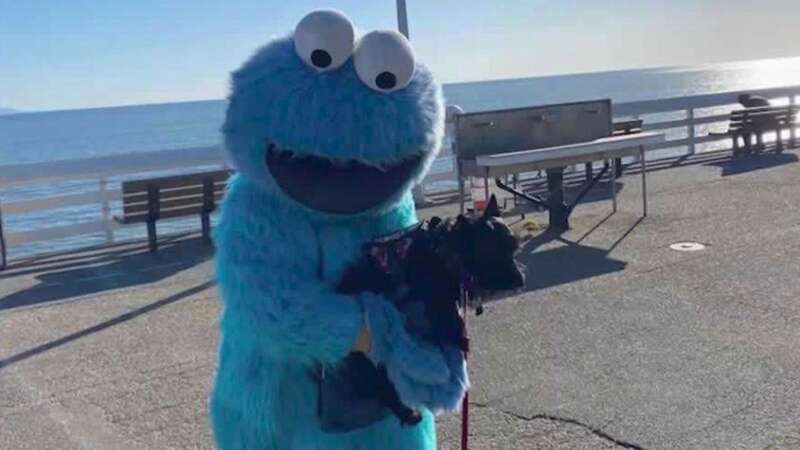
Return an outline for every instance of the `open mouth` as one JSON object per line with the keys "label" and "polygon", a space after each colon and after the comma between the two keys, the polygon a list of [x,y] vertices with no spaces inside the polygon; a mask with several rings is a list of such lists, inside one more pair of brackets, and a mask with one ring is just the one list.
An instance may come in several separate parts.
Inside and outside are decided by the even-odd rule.
{"label": "open mouth", "polygon": [[340,161],[313,155],[298,155],[290,150],[282,149],[271,143],[267,145],[266,164],[272,176],[283,191],[292,199],[308,207],[321,212],[337,214],[356,214],[376,207],[397,193],[411,177],[422,161],[422,157],[418,155],[399,162],[381,167],[372,166],[353,160]]}

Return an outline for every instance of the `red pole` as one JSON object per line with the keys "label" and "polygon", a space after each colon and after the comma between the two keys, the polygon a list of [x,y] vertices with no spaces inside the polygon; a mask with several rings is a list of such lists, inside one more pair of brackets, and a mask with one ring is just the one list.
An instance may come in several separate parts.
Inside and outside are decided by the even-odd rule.
{"label": "red pole", "polygon": [[469,422],[469,399],[469,393],[467,392],[464,397],[462,407],[462,427],[461,450],[468,450],[468,444]]}

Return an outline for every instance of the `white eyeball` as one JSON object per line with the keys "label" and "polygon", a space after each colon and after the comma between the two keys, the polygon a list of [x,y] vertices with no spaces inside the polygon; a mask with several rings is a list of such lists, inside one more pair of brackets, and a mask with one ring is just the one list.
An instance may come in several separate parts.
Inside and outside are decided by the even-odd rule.
{"label": "white eyeball", "polygon": [[353,52],[354,44],[354,26],[345,15],[335,10],[318,10],[310,13],[301,20],[296,27],[293,35],[295,48],[298,55],[308,66],[320,72],[336,69],[346,62]]}
{"label": "white eyeball", "polygon": [[355,50],[354,61],[356,71],[360,79],[369,87],[380,92],[389,92],[404,88],[410,81],[414,73],[415,67],[414,51],[407,39],[401,34],[395,31],[373,31],[361,37]]}

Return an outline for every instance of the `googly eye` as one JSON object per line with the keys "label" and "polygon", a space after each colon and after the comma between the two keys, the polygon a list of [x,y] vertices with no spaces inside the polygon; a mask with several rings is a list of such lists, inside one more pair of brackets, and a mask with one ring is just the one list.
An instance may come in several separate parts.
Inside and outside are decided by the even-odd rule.
{"label": "googly eye", "polygon": [[360,38],[354,53],[354,62],[356,71],[360,79],[369,87],[380,92],[389,92],[401,89],[408,85],[414,73],[415,67],[414,51],[407,39],[401,34],[395,31],[373,31]]}
{"label": "googly eye", "polygon": [[318,10],[310,13],[303,18],[296,27],[293,36],[296,53],[308,66],[320,72],[336,69],[346,62],[353,52],[354,46],[354,27],[348,18],[340,12],[332,10]]}

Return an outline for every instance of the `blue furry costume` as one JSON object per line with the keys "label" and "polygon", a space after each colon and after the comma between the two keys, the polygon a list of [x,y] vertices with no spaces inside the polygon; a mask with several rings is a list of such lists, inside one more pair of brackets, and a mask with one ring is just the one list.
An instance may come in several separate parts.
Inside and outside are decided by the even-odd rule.
{"label": "blue furry costume", "polygon": [[[467,384],[464,361],[421,343],[406,334],[399,314],[387,300],[368,293],[355,297],[336,294],[334,289],[345,268],[357,259],[365,242],[412,225],[417,220],[409,188],[424,174],[437,153],[443,131],[443,101],[441,91],[426,67],[414,63],[407,42],[390,32],[372,32],[356,40],[348,20],[338,12],[325,11],[309,14],[291,36],[277,39],[263,47],[232,76],[232,92],[223,130],[227,152],[238,173],[231,180],[216,231],[216,270],[223,303],[218,368],[209,408],[217,447],[221,449],[298,450],[415,450],[436,448],[435,427],[432,411],[456,409]],[[422,411],[424,420],[414,427],[402,427],[394,415],[372,426],[348,433],[330,434],[321,431],[317,416],[317,384],[310,374],[319,363],[334,364],[349,354],[361,329],[367,326],[372,344],[368,358],[386,367],[404,402]]]}

